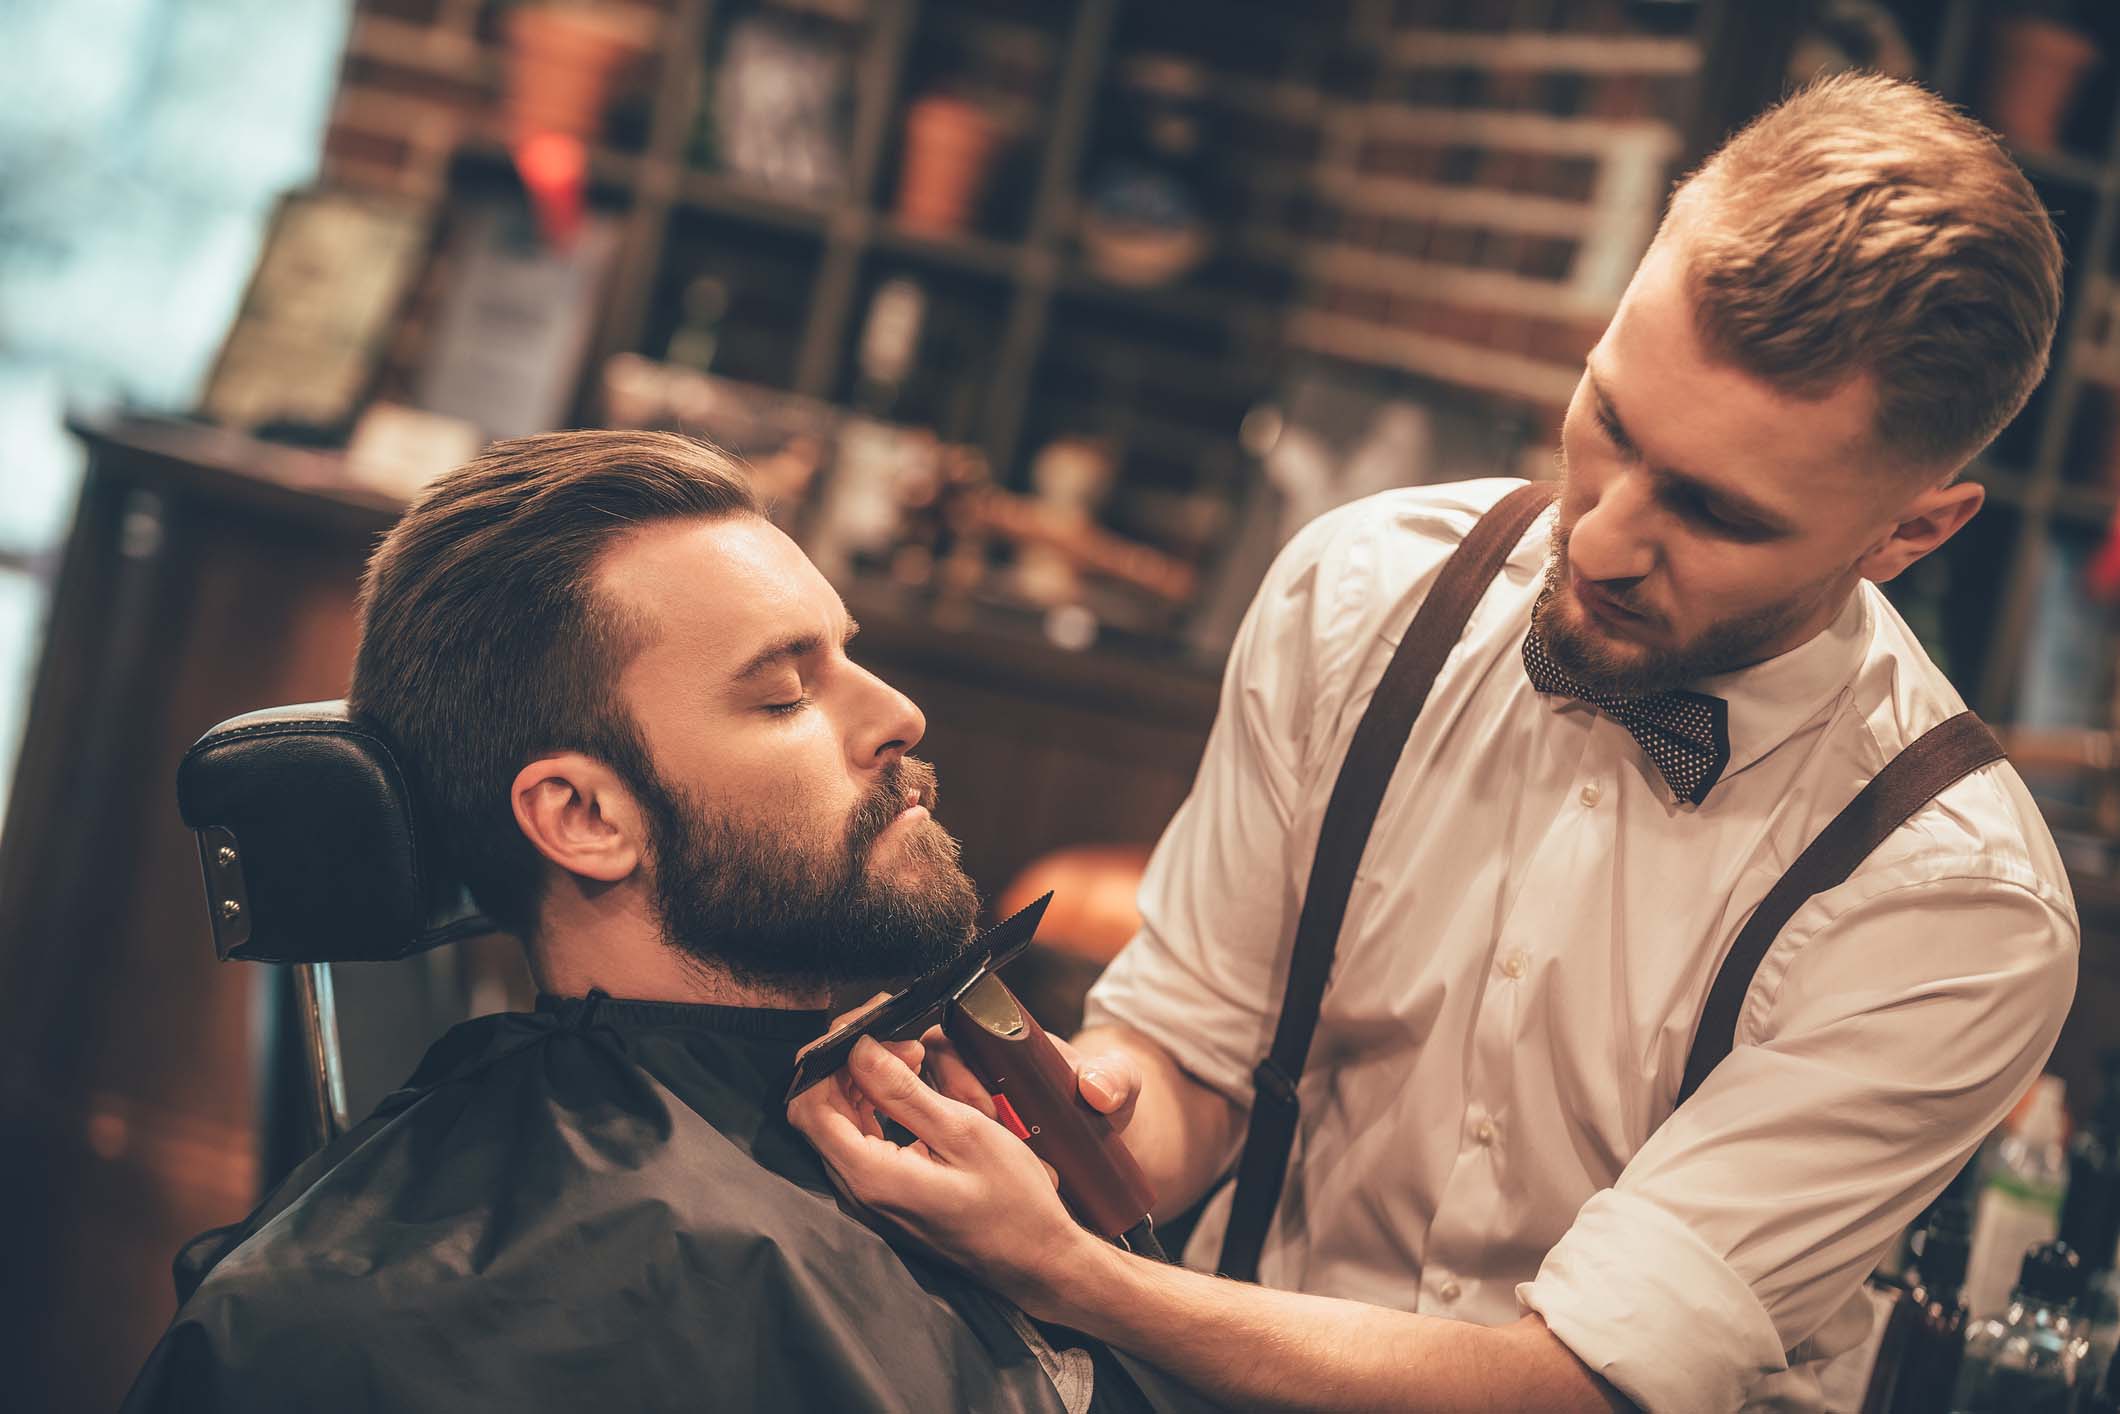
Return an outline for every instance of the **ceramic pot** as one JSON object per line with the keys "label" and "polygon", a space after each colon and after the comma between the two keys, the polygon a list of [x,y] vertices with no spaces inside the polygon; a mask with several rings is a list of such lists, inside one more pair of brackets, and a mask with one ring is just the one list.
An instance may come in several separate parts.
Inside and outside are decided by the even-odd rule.
{"label": "ceramic pot", "polygon": [[903,164],[897,202],[897,219],[904,227],[931,235],[959,234],[970,228],[998,148],[998,127],[988,111],[972,101],[937,93],[913,102],[907,110]]}
{"label": "ceramic pot", "polygon": [[628,8],[575,3],[551,3],[517,6],[506,13],[506,96],[512,141],[519,142],[537,133],[557,133],[589,142],[599,136],[614,77],[648,48],[651,27],[641,14]]}
{"label": "ceramic pot", "polygon": [[1986,114],[2011,143],[2026,151],[2050,152],[2059,146],[2062,124],[2080,84],[2099,57],[2099,49],[2090,38],[2074,28],[2049,19],[2018,17],[2000,21],[1994,30],[1996,53],[1987,88]]}

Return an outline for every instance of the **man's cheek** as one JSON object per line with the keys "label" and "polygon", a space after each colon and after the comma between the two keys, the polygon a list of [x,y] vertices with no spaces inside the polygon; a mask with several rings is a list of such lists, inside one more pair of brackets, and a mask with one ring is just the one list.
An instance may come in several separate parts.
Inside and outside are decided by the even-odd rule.
{"label": "man's cheek", "polygon": [[763,788],[757,797],[747,803],[749,817],[757,822],[760,832],[769,840],[806,855],[813,855],[831,846],[838,836],[837,823],[845,818],[841,810],[829,806],[821,810],[816,794],[806,783],[795,779],[781,779]]}

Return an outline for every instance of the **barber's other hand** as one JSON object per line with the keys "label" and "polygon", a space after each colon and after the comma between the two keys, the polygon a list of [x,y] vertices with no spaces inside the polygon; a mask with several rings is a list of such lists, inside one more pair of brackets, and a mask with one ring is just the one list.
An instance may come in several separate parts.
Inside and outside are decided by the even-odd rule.
{"label": "barber's other hand", "polygon": [[[1108,1117],[1115,1129],[1123,1133],[1130,1122],[1144,1081],[1137,1063],[1131,1056],[1119,1051],[1101,1052],[1085,1057],[1069,1042],[1049,1034],[1051,1042],[1073,1069],[1080,1095],[1089,1106]],[[950,1097],[975,1108],[989,1118],[996,1118],[996,1110],[987,1088],[963,1061],[940,1026],[933,1026],[921,1037],[926,1059],[924,1072],[932,1085]]]}
{"label": "barber's other hand", "polygon": [[[799,1095],[788,1107],[789,1120],[811,1141],[849,1197],[904,1230],[1035,1314],[1068,1269],[1094,1256],[1103,1243],[1073,1222],[1056,1194],[1051,1171],[1022,1142],[976,1107],[933,1090],[904,1058],[868,1037],[856,1044],[845,1070]],[[918,1142],[902,1147],[881,1134],[877,1111],[913,1134]]]}

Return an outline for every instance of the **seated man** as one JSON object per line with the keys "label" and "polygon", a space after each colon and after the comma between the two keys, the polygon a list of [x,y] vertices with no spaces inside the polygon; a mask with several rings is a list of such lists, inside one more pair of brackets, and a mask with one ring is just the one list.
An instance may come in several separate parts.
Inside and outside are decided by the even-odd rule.
{"label": "seated man", "polygon": [[917,707],[846,657],[854,626],[832,587],[759,511],[740,469],[711,448],[668,434],[581,431],[508,441],[438,482],[393,529],[369,563],[351,705],[383,725],[438,819],[450,859],[486,912],[523,939],[542,995],[534,1013],[483,1017],[450,1030],[404,1086],[340,1141],[308,1160],[244,1222],[197,1239],[178,1261],[181,1309],[129,1396],[127,1410],[854,1409],[1071,1411],[1142,1408],[1138,1391],[1102,1349],[1036,1325],[947,1266],[897,1251],[840,1208],[823,1167],[782,1111],[797,1048],[824,1032],[832,989],[894,983],[949,957],[967,942],[977,906],[953,839],[933,820],[934,772],[908,753],[925,729]]}

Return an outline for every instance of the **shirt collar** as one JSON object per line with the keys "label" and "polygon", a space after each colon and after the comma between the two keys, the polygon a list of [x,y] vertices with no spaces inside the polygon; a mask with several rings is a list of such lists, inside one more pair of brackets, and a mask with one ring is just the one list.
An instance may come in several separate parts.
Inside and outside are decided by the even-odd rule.
{"label": "shirt collar", "polygon": [[1689,687],[1724,699],[1728,703],[1729,760],[1718,781],[1725,781],[1762,758],[1808,722],[1854,680],[1874,630],[1865,588],[1859,584],[1842,610],[1826,628],[1802,644],[1778,656],[1730,673],[1700,680]]}
{"label": "shirt collar", "polygon": [[623,1029],[676,1027],[803,1043],[825,1035],[831,1015],[830,1010],[769,1008],[610,997],[597,988],[584,997],[562,997],[541,993],[536,1000],[536,1011],[556,1017],[568,1026],[586,1026],[597,1021]]}

